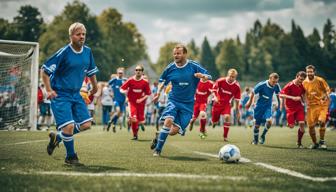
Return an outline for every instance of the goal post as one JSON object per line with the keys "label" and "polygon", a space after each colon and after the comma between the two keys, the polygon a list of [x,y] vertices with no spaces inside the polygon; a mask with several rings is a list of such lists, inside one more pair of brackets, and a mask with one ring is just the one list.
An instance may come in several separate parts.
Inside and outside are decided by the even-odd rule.
{"label": "goal post", "polygon": [[39,44],[36,42],[14,41],[10,40],[0,40],[0,129],[23,129],[36,130],[37,126],[37,110],[38,112],[37,96],[39,72]]}

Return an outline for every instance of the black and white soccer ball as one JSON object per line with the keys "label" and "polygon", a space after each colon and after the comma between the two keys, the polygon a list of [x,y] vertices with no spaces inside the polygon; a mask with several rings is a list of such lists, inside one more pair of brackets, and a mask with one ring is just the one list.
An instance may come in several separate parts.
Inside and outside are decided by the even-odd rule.
{"label": "black and white soccer ball", "polygon": [[224,145],[220,150],[218,155],[220,160],[221,160],[228,163],[234,163],[239,162],[239,161],[241,157],[240,151],[238,147],[234,145],[230,144],[226,144],[228,145]]}

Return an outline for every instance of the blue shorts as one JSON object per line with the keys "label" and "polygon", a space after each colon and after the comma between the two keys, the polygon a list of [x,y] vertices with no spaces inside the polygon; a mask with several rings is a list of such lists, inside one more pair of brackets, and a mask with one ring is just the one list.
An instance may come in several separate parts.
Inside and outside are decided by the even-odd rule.
{"label": "blue shorts", "polygon": [[163,112],[162,113],[160,120],[161,121],[163,121],[168,117],[172,118],[175,126],[179,127],[179,133],[182,135],[184,135],[187,127],[192,117],[193,113],[193,108],[194,102],[190,103],[184,104],[186,103],[180,103],[172,101],[168,101],[167,105]]}
{"label": "blue shorts", "polygon": [[272,118],[272,109],[271,105],[270,107],[264,107],[266,106],[259,107],[257,106],[254,110],[254,118],[256,121],[256,125],[260,125],[265,123],[267,119],[268,120]]}
{"label": "blue shorts", "polygon": [[125,102],[117,101],[115,99],[114,104],[115,109],[117,107],[121,108],[120,109],[120,112],[124,112],[126,108]]}
{"label": "blue shorts", "polygon": [[80,125],[84,123],[92,120],[86,105],[82,97],[79,92],[65,93],[67,92],[56,91],[56,92],[58,96],[52,99],[51,102],[51,106],[54,117],[56,122],[57,128],[59,130],[69,124],[77,123]]}

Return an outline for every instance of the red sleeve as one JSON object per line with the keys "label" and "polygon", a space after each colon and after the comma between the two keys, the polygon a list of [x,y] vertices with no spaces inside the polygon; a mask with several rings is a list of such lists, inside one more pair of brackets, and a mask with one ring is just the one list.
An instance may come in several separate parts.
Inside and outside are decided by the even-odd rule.
{"label": "red sleeve", "polygon": [[213,84],[212,91],[217,92],[218,90],[218,81],[217,81]]}
{"label": "red sleeve", "polygon": [[147,95],[151,95],[151,92],[149,83],[146,81],[144,82],[146,82],[145,87],[145,94]]}
{"label": "red sleeve", "polygon": [[129,87],[129,85],[130,79],[128,79],[125,83],[124,82],[120,88],[122,90],[126,91]]}
{"label": "red sleeve", "polygon": [[288,94],[289,90],[290,85],[289,87],[290,83],[289,83],[287,84],[286,84],[284,88],[281,90],[280,94],[283,94],[288,95],[289,93]]}
{"label": "red sleeve", "polygon": [[234,98],[239,100],[241,97],[241,90],[239,84],[237,84],[237,89],[235,93]]}

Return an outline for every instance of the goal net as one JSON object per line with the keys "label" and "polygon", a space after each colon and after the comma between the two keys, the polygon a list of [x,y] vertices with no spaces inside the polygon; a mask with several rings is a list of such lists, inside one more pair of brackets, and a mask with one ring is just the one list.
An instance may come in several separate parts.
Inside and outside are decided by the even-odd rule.
{"label": "goal net", "polygon": [[37,97],[38,75],[39,44],[34,42],[11,41],[5,40],[0,40],[0,129],[6,129],[10,130],[15,129],[27,129],[36,130],[37,114]]}

